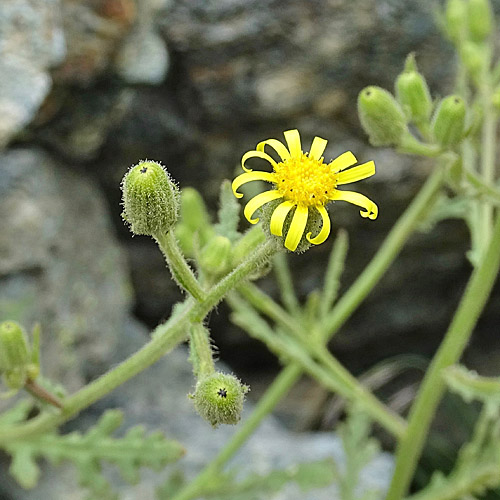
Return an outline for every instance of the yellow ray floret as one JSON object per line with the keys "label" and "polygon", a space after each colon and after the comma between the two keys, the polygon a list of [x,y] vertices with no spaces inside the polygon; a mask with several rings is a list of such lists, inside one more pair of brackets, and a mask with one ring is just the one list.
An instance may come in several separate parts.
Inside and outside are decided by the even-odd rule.
{"label": "yellow ray floret", "polygon": [[[275,200],[281,200],[270,217],[269,225],[271,234],[281,237],[288,226],[284,244],[287,249],[295,251],[303,238],[306,227],[310,218],[318,221],[321,217],[321,228],[318,234],[314,236],[309,231],[305,238],[311,243],[316,245],[324,242],[329,235],[331,227],[328,213],[325,207],[331,201],[342,200],[361,207],[361,216],[375,219],[378,214],[378,206],[367,197],[359,193],[339,190],[338,186],[355,182],[375,175],[375,163],[371,161],[355,166],[357,160],[352,152],[347,151],[328,163],[324,163],[323,155],[328,141],[319,137],[314,138],[309,153],[302,152],[301,139],[298,130],[289,130],[284,132],[286,145],[275,139],[270,139],[260,142],[255,149],[243,155],[241,162],[244,173],[235,178],[232,184],[233,194],[240,199],[243,195],[237,191],[245,183],[258,180],[273,183],[275,188],[261,193],[251,199],[244,208],[244,216],[254,225],[259,219],[253,217],[254,213],[265,204]],[[272,171],[253,171],[246,166],[246,162],[254,157],[265,160],[271,165]],[[265,151],[266,146],[272,148],[282,161],[277,161]]]}

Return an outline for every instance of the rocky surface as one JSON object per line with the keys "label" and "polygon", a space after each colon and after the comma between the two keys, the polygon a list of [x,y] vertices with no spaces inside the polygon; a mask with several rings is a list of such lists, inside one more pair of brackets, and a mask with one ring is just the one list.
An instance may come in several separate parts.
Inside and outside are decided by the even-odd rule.
{"label": "rocky surface", "polygon": [[12,149],[1,155],[0,212],[9,215],[0,219],[0,318],[13,318],[28,327],[36,321],[42,322],[44,372],[48,377],[63,381],[71,391],[107,368],[130,307],[131,291],[123,252],[116,242],[106,213],[107,209],[105,200],[93,181],[58,165],[50,156],[38,149]]}

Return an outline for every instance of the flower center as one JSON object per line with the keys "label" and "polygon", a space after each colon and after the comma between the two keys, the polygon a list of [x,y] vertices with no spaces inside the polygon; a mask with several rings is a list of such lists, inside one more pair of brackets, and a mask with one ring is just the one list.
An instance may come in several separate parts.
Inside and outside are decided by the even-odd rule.
{"label": "flower center", "polygon": [[285,200],[289,200],[296,204],[307,206],[311,206],[324,205],[328,202],[336,187],[337,181],[337,174],[333,173],[330,165],[323,163],[323,160],[316,160],[308,157],[307,153],[302,153],[300,158],[291,158],[283,162],[278,163],[275,168],[277,189]]}

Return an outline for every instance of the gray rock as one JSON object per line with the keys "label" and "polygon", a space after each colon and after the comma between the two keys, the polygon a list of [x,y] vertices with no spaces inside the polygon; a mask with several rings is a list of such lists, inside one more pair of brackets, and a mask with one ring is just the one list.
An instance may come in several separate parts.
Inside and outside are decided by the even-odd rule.
{"label": "gray rock", "polygon": [[4,0],[0,5],[0,150],[4,147],[14,135],[30,122],[50,90],[51,84],[49,69],[62,61],[65,55],[65,43],[63,34],[59,0]]}
{"label": "gray rock", "polygon": [[158,11],[166,6],[164,0],[148,0],[138,4],[139,13],[137,25],[126,38],[121,47],[115,61],[115,66],[118,73],[126,82],[133,84],[149,84],[156,85],[161,83],[165,78],[169,65],[169,55],[164,41],[157,32],[157,27],[155,21],[158,15]]}
{"label": "gray rock", "polygon": [[130,306],[130,291],[123,254],[113,237],[104,200],[94,183],[88,179],[60,167],[47,154],[35,149],[18,149],[7,152],[0,157],[0,213],[6,214],[0,221],[0,318],[17,320],[28,328],[37,320],[42,323],[45,375],[63,382],[71,391],[80,386],[89,375],[94,376],[106,368],[123,326],[124,319]]}

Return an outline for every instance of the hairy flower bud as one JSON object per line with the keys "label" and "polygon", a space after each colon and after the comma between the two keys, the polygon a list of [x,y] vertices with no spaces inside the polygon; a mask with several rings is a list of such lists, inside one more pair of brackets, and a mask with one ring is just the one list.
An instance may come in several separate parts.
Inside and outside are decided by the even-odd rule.
{"label": "hairy flower bud", "polygon": [[214,236],[203,248],[200,257],[200,263],[201,267],[211,274],[218,275],[225,271],[229,264],[231,253],[231,243],[229,239],[223,236]]}
{"label": "hairy flower bud", "polygon": [[442,100],[434,116],[432,124],[432,131],[435,139],[442,147],[452,147],[456,145],[462,140],[464,132],[465,118],[466,109],[465,104],[462,98],[456,95],[451,95]]}
{"label": "hairy flower bud", "polygon": [[362,126],[369,136],[370,143],[374,146],[381,146],[398,145],[402,137],[407,131],[406,119],[402,110],[398,103],[390,93],[384,89],[374,86],[369,86],[362,90],[358,97],[358,112]]}
{"label": "hairy flower bud", "polygon": [[240,420],[243,407],[243,403],[245,395],[249,390],[248,386],[243,385],[235,376],[217,372],[207,377],[201,378],[197,383],[195,393],[193,397],[195,407],[199,414],[213,426],[216,427],[221,424],[236,424]]}
{"label": "hairy flower bud", "polygon": [[467,8],[467,14],[469,33],[472,40],[476,42],[483,42],[489,37],[493,29],[493,18],[491,6],[489,0],[469,0]]}
{"label": "hairy flower bud", "polygon": [[130,224],[130,228],[133,233],[139,235],[154,235],[168,232],[174,225],[178,217],[179,195],[177,186],[174,184],[166,170],[159,163],[145,160],[140,162],[129,170],[125,176],[122,183],[124,212],[123,217]]}
{"label": "hairy flower bud", "polygon": [[417,70],[414,54],[409,54],[407,58],[404,71],[398,77],[395,84],[396,96],[408,118],[418,124],[429,120],[432,109],[432,101],[429,89],[425,79]]}

